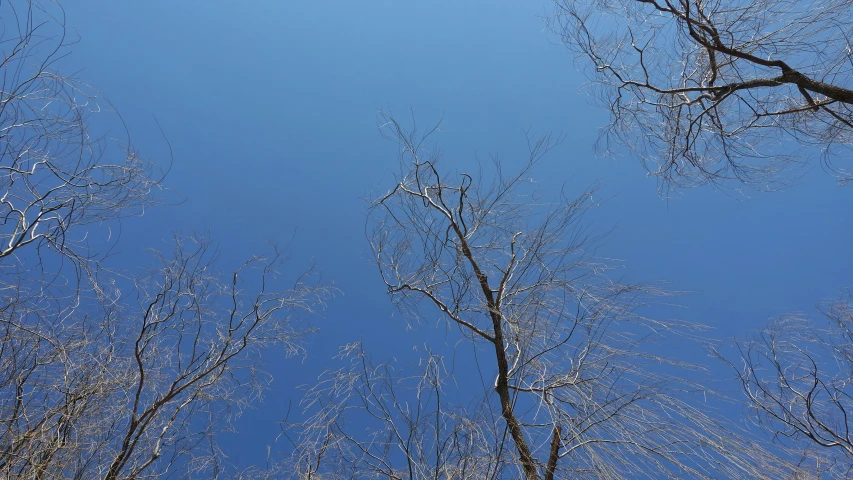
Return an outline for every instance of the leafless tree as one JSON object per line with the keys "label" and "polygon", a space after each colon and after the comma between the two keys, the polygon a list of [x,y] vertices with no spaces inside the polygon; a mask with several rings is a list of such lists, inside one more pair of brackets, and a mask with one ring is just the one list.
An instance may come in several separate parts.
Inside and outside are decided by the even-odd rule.
{"label": "leafless tree", "polygon": [[156,201],[153,192],[162,177],[157,168],[127,143],[117,146],[92,133],[90,127],[92,115],[109,106],[94,89],[75,78],[61,74],[58,69],[72,42],[67,38],[63,9],[54,1],[13,0],[0,3],[0,261],[26,246],[52,249],[86,267],[92,266],[83,261],[93,256],[84,226],[141,213],[144,207]]}
{"label": "leafless tree", "polygon": [[[850,158],[853,139],[853,50],[851,46],[853,3],[848,0],[810,1],[760,0],[557,0],[553,26],[591,68],[592,79],[599,86],[598,99],[611,110],[612,120],[602,139],[606,148],[612,139],[630,147],[664,186],[715,183],[733,179],[750,184],[769,185],[784,180],[781,171],[810,151],[820,151],[826,165],[844,181],[850,181],[850,172],[836,161]],[[851,304],[849,295],[823,309],[831,327],[816,329],[807,318],[791,315],[773,323],[755,339],[741,345],[741,362],[731,362],[761,425],[773,432],[782,445],[800,450],[811,473],[853,476],[849,424],[851,368]]]}
{"label": "leafless tree", "polygon": [[754,185],[771,185],[786,181],[778,173],[810,152],[820,152],[827,167],[848,181],[851,173],[836,161],[850,158],[853,139],[853,57],[850,37],[853,26],[853,2],[846,0],[557,0],[552,26],[582,59],[599,90],[597,99],[611,111],[612,123],[605,129],[601,144],[606,150],[614,140],[627,146],[633,154],[639,155],[649,172],[663,181],[663,186],[717,183],[732,179]]}
{"label": "leafless tree", "polygon": [[[495,375],[492,386],[460,392],[461,397],[479,399],[464,409],[453,394],[442,395],[442,368],[434,356],[425,357],[422,375],[411,381],[388,366],[374,367],[357,348],[353,368],[331,372],[309,395],[308,405],[317,414],[301,428],[307,433],[299,440],[303,478],[566,478],[572,476],[610,478],[643,475],[677,478],[780,478],[790,474],[768,454],[707,413],[712,409],[689,401],[700,389],[671,375],[682,366],[654,354],[647,344],[664,332],[690,333],[691,325],[645,318],[638,310],[646,295],[660,293],[650,285],[623,285],[607,277],[608,266],[594,256],[594,239],[581,221],[591,202],[591,192],[549,203],[526,188],[530,170],[551,145],[549,137],[530,142],[530,157],[518,175],[507,176],[496,163],[494,181],[463,173],[453,177],[441,172],[422,135],[404,130],[392,117],[382,121],[388,135],[401,146],[403,170],[395,187],[372,205],[367,231],[378,267],[390,295],[401,309],[415,315],[437,314],[476,347],[481,376]],[[362,422],[377,422],[364,431]],[[367,420],[351,419],[360,412]]]}
{"label": "leafless tree", "polygon": [[294,447],[294,457],[287,464],[292,474],[301,479],[408,478],[481,479],[501,475],[507,468],[517,473],[501,454],[491,450],[498,444],[493,440],[500,435],[488,404],[474,404],[473,408],[461,409],[451,400],[446,389],[455,382],[440,356],[428,353],[414,374],[391,363],[373,365],[360,342],[343,347],[340,357],[350,364],[342,368],[326,372],[319,383],[310,388],[300,407],[311,414],[303,421],[285,424],[284,433]]}
{"label": "leafless tree", "polygon": [[853,305],[850,292],[846,292],[839,300],[825,304],[821,309],[828,324],[826,328],[817,328],[811,320],[802,316],[787,316],[775,321],[755,338],[740,345],[740,362],[729,362],[737,372],[744,392],[760,424],[774,434],[774,438],[783,445],[800,451],[806,464],[818,474],[830,475],[837,479],[853,476],[853,446],[850,414],[853,408]]}
{"label": "leafless tree", "polygon": [[162,173],[126,142],[119,144],[92,133],[93,115],[110,106],[93,88],[60,72],[69,47],[62,7],[54,1],[16,0],[0,2],[0,273],[0,478],[79,478],[216,477],[229,471],[225,455],[217,448],[216,434],[230,428],[230,420],[257,397],[269,380],[260,363],[260,350],[275,344],[293,354],[300,352],[299,338],[310,329],[296,314],[320,306],[328,290],[315,282],[312,268],[289,284],[279,275],[286,258],[274,248],[269,256],[250,259],[224,281],[215,268],[216,251],[205,237],[176,237],[171,252],[156,253],[159,266],[138,274],[107,270],[97,249],[109,243],[108,238],[91,238],[94,224],[110,229],[116,219],[141,214],[146,206],[156,203]]}
{"label": "leafless tree", "polygon": [[[205,238],[177,238],[173,254],[160,255],[160,266],[133,280],[135,295],[127,294],[106,301],[98,294],[98,309],[75,293],[63,298],[55,286],[48,291],[26,292],[18,288],[16,301],[8,302],[0,317],[3,339],[0,348],[0,476],[7,478],[153,478],[201,475],[209,479],[228,472],[224,455],[217,449],[215,434],[228,429],[230,420],[257,397],[270,379],[261,369],[260,350],[271,345],[284,346],[291,355],[302,351],[298,339],[309,330],[295,314],[321,305],[327,290],[315,283],[310,270],[285,289],[277,277],[285,259],[276,251],[266,258],[251,258],[224,283],[214,267],[215,253]],[[80,300],[69,304],[68,298]]]}

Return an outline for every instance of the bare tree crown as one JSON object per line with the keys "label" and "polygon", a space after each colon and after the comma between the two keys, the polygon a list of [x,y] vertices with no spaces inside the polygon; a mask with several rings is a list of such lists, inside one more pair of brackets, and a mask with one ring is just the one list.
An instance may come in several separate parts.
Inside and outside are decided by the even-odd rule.
{"label": "bare tree crown", "polygon": [[228,475],[232,467],[217,446],[216,435],[231,428],[230,420],[259,396],[269,380],[261,365],[259,353],[267,346],[285,347],[289,354],[301,353],[300,338],[311,329],[295,315],[321,305],[329,289],[316,283],[311,271],[298,275],[291,285],[282,284],[279,277],[286,258],[274,249],[269,256],[252,258],[226,280],[214,269],[215,251],[205,237],[176,238],[174,250],[159,255],[160,265],[137,277],[121,297],[104,299],[103,295],[88,298],[75,286],[70,293],[59,284],[48,285],[34,296],[22,285],[0,313],[0,475],[11,478],[150,478]]}
{"label": "bare tree crown", "polygon": [[0,1],[0,366],[0,478],[156,478],[201,476],[212,478],[228,473],[230,467],[216,443],[216,434],[231,428],[230,420],[259,395],[269,379],[261,368],[259,352],[269,346],[284,347],[289,354],[301,352],[300,337],[310,329],[295,315],[321,305],[329,289],[317,284],[311,268],[287,286],[280,277],[286,258],[275,248],[265,257],[253,257],[224,280],[214,266],[215,250],[207,237],[173,237],[172,249],[155,255],[160,264],[141,273],[118,273],[109,269],[95,248],[106,241],[88,238],[92,226],[143,213],[145,207],[158,202],[156,194],[163,173],[127,143],[116,148],[91,132],[92,115],[109,105],[92,87],[57,71],[69,47],[62,8],[54,1]]}
{"label": "bare tree crown", "polygon": [[792,162],[799,162],[801,146],[810,146],[822,156],[825,164],[845,181],[849,174],[842,160],[850,157],[853,138],[853,57],[850,38],[853,3],[848,0],[807,1],[759,0],[557,0],[552,25],[589,68],[594,83],[602,88],[597,92],[598,101],[612,112],[612,123],[605,129],[601,146],[607,149],[612,140],[628,146],[632,154],[638,154],[650,173],[661,179],[664,185],[693,185],[731,180],[764,186],[785,181],[781,174]]}
{"label": "bare tree crown", "polygon": [[789,315],[774,321],[754,338],[739,345],[739,358],[728,362],[736,373],[757,421],[772,434],[779,444],[792,450],[808,470],[817,477],[824,475],[840,478],[849,477],[853,471],[853,442],[850,413],[853,408],[853,309],[851,294],[848,290],[837,300],[825,303],[821,308],[826,326],[820,326],[811,319],[801,315]]}
{"label": "bare tree crown", "polygon": [[[642,317],[638,310],[647,295],[661,293],[649,285],[628,285],[613,281],[605,274],[610,268],[594,256],[595,243],[581,220],[591,204],[589,191],[574,199],[561,197],[551,202],[526,189],[529,171],[552,145],[549,137],[530,141],[530,155],[518,174],[505,175],[499,163],[477,175],[443,172],[425,136],[404,129],[387,115],[381,122],[389,138],[400,145],[402,170],[394,188],[373,203],[367,227],[378,270],[393,301],[405,311],[418,316],[439,316],[475,346],[481,376],[494,379],[484,392],[470,385],[460,395],[473,401],[471,409],[452,404],[443,393],[440,368],[426,368],[417,382],[396,378],[392,367],[376,367],[358,347],[351,368],[334,371],[310,392],[308,406],[314,415],[301,429],[297,459],[305,478],[344,478],[346,473],[360,477],[427,478],[507,478],[548,479],[581,476],[613,478],[642,474],[704,478],[748,476],[762,479],[784,474],[774,457],[688,401],[687,384],[652,367],[661,362],[678,369],[673,363],[642,348],[661,331],[689,331],[692,326]],[[365,436],[347,425],[359,411],[373,421]],[[466,458],[474,458],[481,469],[465,462]],[[430,355],[427,365],[437,365],[438,359]]]}
{"label": "bare tree crown", "polygon": [[[88,257],[86,237],[81,227],[140,213],[145,206],[157,202],[154,194],[162,175],[156,166],[144,158],[129,144],[116,147],[90,131],[90,117],[109,105],[93,88],[74,78],[62,74],[56,69],[67,54],[70,43],[66,35],[63,10],[55,2],[11,1],[0,3],[0,73],[0,213],[0,259],[11,255],[22,247],[30,245],[54,249],[69,258]],[[74,225],[75,235],[68,233]]]}

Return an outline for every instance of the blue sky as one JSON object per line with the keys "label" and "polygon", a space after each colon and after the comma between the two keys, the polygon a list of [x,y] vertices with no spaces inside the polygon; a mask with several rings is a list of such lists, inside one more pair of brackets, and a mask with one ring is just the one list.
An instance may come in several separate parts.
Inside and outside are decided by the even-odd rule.
{"label": "blue sky", "polygon": [[600,231],[615,228],[599,253],[623,260],[625,279],[666,281],[674,289],[695,292],[677,299],[685,308],[664,313],[712,325],[718,338],[746,335],[773,316],[792,311],[812,312],[819,299],[831,297],[848,281],[853,255],[848,243],[853,226],[848,210],[853,190],[839,187],[817,166],[785,193],[738,195],[705,188],[680,192],[667,202],[658,196],[657,185],[630,155],[620,159],[596,158],[591,148],[608,115],[591,106],[573,57],[544,28],[548,2],[472,1],[249,1],[241,2],[84,0],[65,4],[68,23],[82,37],[67,62],[111,100],[128,125],[135,145],[146,155],[166,164],[169,150],[157,127],[159,121],[173,150],[174,164],[166,184],[188,199],[181,205],[156,209],[123,223],[121,248],[127,268],[142,260],[145,249],[168,238],[172,230],[208,229],[219,242],[223,269],[261,249],[265,240],[290,243],[294,264],[303,265],[313,258],[341,291],[318,321],[322,333],[310,339],[307,361],[285,360],[272,351],[267,362],[276,379],[263,405],[240,420],[241,434],[229,441],[241,463],[261,462],[290,400],[299,399],[293,387],[316,377],[338,345],[361,338],[379,356],[403,355],[422,341],[392,309],[370,259],[364,233],[365,196],[389,188],[398,165],[394,146],[376,131],[376,110],[383,108],[424,125],[444,119],[435,141],[442,147],[445,166],[464,168],[478,155],[499,154],[509,169],[524,159],[525,131],[564,133],[565,139],[532,174],[544,192],[578,191],[600,181],[608,201],[589,217]]}

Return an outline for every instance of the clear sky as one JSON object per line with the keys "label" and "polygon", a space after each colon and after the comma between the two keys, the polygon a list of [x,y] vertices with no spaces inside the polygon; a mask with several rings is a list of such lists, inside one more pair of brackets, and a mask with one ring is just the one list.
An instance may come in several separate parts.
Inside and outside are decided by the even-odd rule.
{"label": "clear sky", "polygon": [[166,184],[188,198],[182,205],[154,209],[123,224],[121,249],[128,267],[142,260],[146,246],[159,245],[172,230],[209,229],[219,242],[223,269],[261,249],[266,239],[291,244],[294,262],[303,266],[312,257],[341,291],[317,323],[322,333],[310,339],[307,360],[284,360],[271,351],[268,366],[276,378],[262,406],[237,423],[242,433],[227,442],[242,464],[261,461],[289,402],[299,399],[294,385],[312,381],[339,345],[362,337],[376,356],[404,355],[423,340],[423,333],[409,332],[390,304],[369,257],[364,231],[365,195],[388,188],[398,165],[394,147],[376,131],[376,111],[382,107],[408,119],[410,110],[421,125],[445,118],[436,140],[443,148],[445,166],[470,165],[475,155],[500,154],[509,169],[521,162],[525,147],[524,131],[565,133],[566,138],[532,175],[544,191],[577,190],[599,181],[609,201],[589,217],[601,231],[616,227],[599,253],[625,261],[624,277],[635,280],[664,280],[674,289],[696,292],[678,299],[687,308],[667,313],[714,326],[717,338],[744,336],[775,315],[793,311],[813,312],[815,304],[847,284],[852,261],[851,187],[840,188],[817,166],[795,186],[781,193],[739,196],[706,188],[683,191],[667,202],[658,197],[657,185],[632,158],[595,158],[591,148],[607,114],[591,106],[574,60],[544,26],[548,3],[494,0],[233,1],[85,0],[65,3],[68,25],[82,37],[67,62],[111,100],[128,124],[135,145],[146,155],[166,164],[168,150],[155,121],[159,121],[174,151],[174,165]]}

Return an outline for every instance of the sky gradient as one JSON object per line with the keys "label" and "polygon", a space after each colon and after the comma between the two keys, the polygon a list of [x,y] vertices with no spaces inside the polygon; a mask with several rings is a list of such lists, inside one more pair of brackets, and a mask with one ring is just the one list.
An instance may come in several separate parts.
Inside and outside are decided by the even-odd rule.
{"label": "sky gradient", "polygon": [[[168,163],[169,148],[158,128],[158,121],[172,149],[174,164],[165,184],[187,198],[181,205],[158,208],[122,223],[121,257],[129,269],[142,260],[147,247],[163,244],[173,230],[209,229],[218,242],[223,270],[261,249],[266,239],[288,245],[297,267],[316,260],[325,277],[341,290],[316,322],[322,332],[309,340],[307,360],[285,360],[272,351],[267,364],[276,379],[260,408],[245,415],[237,425],[242,433],[227,441],[242,464],[262,462],[289,402],[299,400],[294,386],[314,379],[340,344],[360,339],[378,356],[403,355],[422,341],[393,310],[370,259],[364,232],[365,197],[390,189],[398,166],[395,147],[376,132],[376,111],[381,108],[425,126],[444,118],[434,141],[442,148],[444,166],[462,170],[496,153],[510,170],[524,160],[525,132],[562,134],[565,138],[532,174],[544,193],[579,192],[598,182],[607,201],[588,216],[598,231],[613,230],[598,253],[624,261],[624,279],[666,281],[672,289],[694,292],[676,299],[683,308],[664,313],[714,326],[712,335],[722,339],[747,335],[773,316],[796,311],[812,313],[818,300],[832,297],[848,282],[853,253],[848,245],[853,226],[848,210],[853,190],[840,187],[816,165],[786,192],[740,194],[704,188],[677,192],[667,201],[658,196],[657,184],[628,153],[621,158],[597,158],[591,148],[608,114],[592,106],[575,60],[545,27],[546,2],[492,1],[249,1],[245,2],[85,0],[66,4],[67,23],[81,38],[66,63],[110,99],[126,123],[136,147],[159,163]],[[428,332],[435,324],[417,327]]]}

